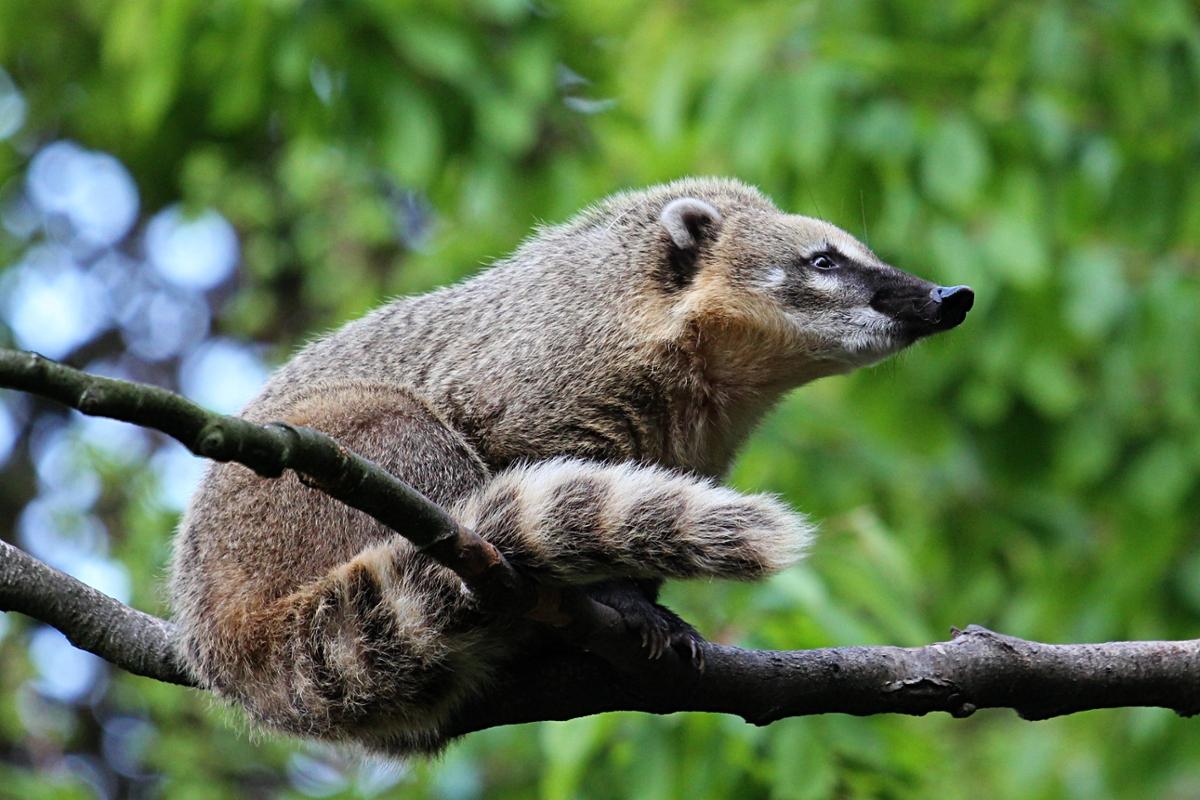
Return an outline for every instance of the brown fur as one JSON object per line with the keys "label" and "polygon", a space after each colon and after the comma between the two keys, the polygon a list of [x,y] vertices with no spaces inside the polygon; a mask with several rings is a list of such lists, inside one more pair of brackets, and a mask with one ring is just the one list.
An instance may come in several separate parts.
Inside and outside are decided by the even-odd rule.
{"label": "brown fur", "polygon": [[[695,179],[611,197],[561,226],[541,229],[509,258],[467,282],[419,297],[400,299],[310,344],[278,372],[243,414],[257,422],[279,419],[320,429],[418,488],[542,580],[582,583],[613,579],[713,576],[750,579],[784,567],[798,556],[810,533],[804,521],[771,497],[740,495],[714,484],[761,415],[790,387],[874,360],[908,343],[866,309],[859,283],[901,275],[828,223],[782,214],[756,190],[729,180]],[[202,684],[241,704],[268,727],[401,753],[437,748],[440,723],[539,632],[482,615],[452,573],[417,555],[403,537],[288,476],[268,481],[235,464],[210,467],[185,517],[176,545],[172,590],[188,666]],[[854,253],[860,280],[843,283],[788,267],[824,242]],[[677,198],[688,198],[674,217],[665,208]]]}

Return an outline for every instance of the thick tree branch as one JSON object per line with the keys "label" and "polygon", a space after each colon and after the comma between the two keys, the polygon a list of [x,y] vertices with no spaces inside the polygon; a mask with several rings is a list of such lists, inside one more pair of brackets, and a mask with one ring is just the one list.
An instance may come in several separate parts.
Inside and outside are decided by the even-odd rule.
{"label": "thick tree branch", "polygon": [[[166,432],[201,456],[242,463],[269,477],[293,468],[313,486],[383,522],[455,572],[494,607],[560,625],[573,640],[604,656],[571,652],[521,665],[499,681],[488,696],[463,709],[450,727],[455,734],[520,722],[567,719],[616,709],[663,713],[698,711],[733,713],[759,725],[790,716],[836,712],[855,714],[947,712],[965,717],[978,708],[1007,707],[1030,719],[1116,706],[1160,706],[1188,716],[1200,712],[1200,641],[1049,645],[1008,637],[974,626],[943,642],[919,648],[858,647],[795,651],[751,651],[709,643],[703,646],[707,669],[700,674],[673,657],[648,663],[610,610],[573,591],[549,594],[512,569],[494,548],[453,521],[443,510],[407,485],[318,432],[280,424],[261,425],[213,414],[166,390],[88,375],[30,354],[0,350],[0,384],[59,400],[86,413],[122,419]],[[128,607],[0,541],[0,610],[21,612],[63,631],[73,643],[133,673],[190,686],[175,657],[173,625]]]}
{"label": "thick tree branch", "polygon": [[548,720],[564,720],[612,710],[627,710],[663,714],[691,711],[730,713],[760,726],[788,717],[827,713],[923,715],[938,710],[963,718],[982,708],[1013,708],[1025,719],[1044,719],[1086,710],[1132,706],[1166,707],[1188,717],[1200,711],[1200,640],[1055,645],[1030,642],[971,625],[948,641],[917,648],[850,647],[795,651],[754,651],[708,643],[705,647],[706,670],[702,674],[653,669],[623,674],[599,659],[580,653],[530,665],[459,716],[452,729],[456,735],[504,724]]}

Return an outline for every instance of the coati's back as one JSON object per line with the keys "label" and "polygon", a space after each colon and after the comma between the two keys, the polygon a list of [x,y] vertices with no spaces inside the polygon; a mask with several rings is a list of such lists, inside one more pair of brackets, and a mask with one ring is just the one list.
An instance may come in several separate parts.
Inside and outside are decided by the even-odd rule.
{"label": "coati's back", "polygon": [[[667,577],[753,578],[781,568],[798,557],[809,535],[803,520],[771,497],[740,495],[696,475],[719,475],[758,416],[789,386],[877,359],[929,331],[909,330],[932,286],[885,266],[849,236],[823,222],[781,214],[756,191],[732,181],[690,180],[611,198],[568,223],[538,232],[509,259],[469,281],[419,297],[396,301],[309,345],[275,375],[244,415],[262,422],[278,419],[324,431],[419,489],[498,547],[518,566],[543,580],[587,584],[597,599],[619,609],[632,626],[665,630],[669,646],[694,645],[696,632],[653,600],[658,581]],[[198,679],[273,727],[402,753],[441,745],[440,725],[539,630],[519,622],[487,621],[453,574],[417,555],[403,537],[288,476],[266,481],[237,465],[215,465],[206,475],[186,515],[175,547],[172,592],[188,665]],[[821,271],[788,268],[832,247],[846,263],[844,286]],[[883,293],[895,312],[872,308]]]}
{"label": "coati's back", "polygon": [[[494,470],[516,461],[567,455],[660,463],[693,470],[701,466],[674,452],[665,437],[675,406],[690,401],[694,354],[681,350],[680,278],[667,248],[659,215],[662,205],[686,190],[733,210],[779,216],[777,209],[757,191],[733,180],[691,180],[608,198],[565,224],[540,229],[508,258],[463,283],[388,304],[306,347],[276,374],[245,413],[265,420],[322,382],[353,379],[411,387],[468,438]],[[725,463],[707,471],[719,474]]]}

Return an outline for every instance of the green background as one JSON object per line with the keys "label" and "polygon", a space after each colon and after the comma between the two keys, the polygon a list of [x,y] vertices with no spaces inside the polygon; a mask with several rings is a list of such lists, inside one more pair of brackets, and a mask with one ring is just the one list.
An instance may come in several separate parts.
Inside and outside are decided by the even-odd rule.
{"label": "green background", "polygon": [[[1043,642],[1195,637],[1200,613],[1200,18],[1184,0],[1065,2],[846,0],[842,2],[327,2],[292,0],[3,0],[0,4],[0,64],[27,103],[23,126],[0,145],[0,199],[18,196],[29,160],[42,144],[65,138],[118,158],[140,191],[142,223],[113,247],[138,259],[145,219],[172,203],[217,211],[234,224],[242,250],[237,274],[202,296],[213,312],[212,335],[257,344],[268,363],[280,362],[298,343],[399,293],[418,292],[471,274],[511,250],[538,221],[558,221],[609,192],[692,174],[727,174],[757,184],[787,210],[825,217],[865,239],[886,261],[944,284],[971,283],[978,301],[965,326],[862,374],[826,380],[792,394],[755,435],[730,476],[737,488],[774,491],[821,522],[821,538],[806,563],[761,585],[672,585],[667,597],[710,638],[764,648],[930,643],[971,622]],[[759,730],[730,717],[619,715],[485,731],[453,747],[440,761],[379,768],[299,743],[258,736],[198,693],[112,672],[86,698],[65,703],[39,695],[28,619],[0,622],[0,798],[381,796],[459,798],[1200,797],[1200,723],[1157,709],[1097,711],[1034,724],[995,710],[968,719],[830,716],[787,720]],[[174,512],[157,500],[163,478],[146,458],[125,458],[80,439],[71,457],[103,483],[84,513],[108,527],[108,557],[129,570],[132,604],[158,613]],[[6,394],[19,430],[0,479],[0,535],[13,539],[21,510],[39,494],[30,448],[42,427],[79,422]],[[64,359],[82,366],[122,355],[122,338],[101,332]],[[51,232],[0,235],[0,264],[14,264]],[[140,737],[115,758],[112,720],[134,720]],[[174,387],[178,357],[137,373]]]}

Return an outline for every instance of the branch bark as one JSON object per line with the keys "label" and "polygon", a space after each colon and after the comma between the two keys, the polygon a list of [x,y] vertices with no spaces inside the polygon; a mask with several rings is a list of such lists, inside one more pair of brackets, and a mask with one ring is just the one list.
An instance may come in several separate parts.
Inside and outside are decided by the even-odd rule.
{"label": "branch bark", "polygon": [[[613,612],[576,591],[548,592],[516,572],[496,549],[462,526],[417,491],[318,432],[277,423],[262,425],[211,413],[163,389],[89,375],[28,353],[0,350],[0,385],[56,399],[89,414],[125,420],[170,434],[198,455],[241,463],[269,477],[292,468],[312,485],[383,522],[455,572],[493,607],[558,626],[571,641],[600,655],[571,651],[523,665],[500,680],[491,693],[461,710],[449,730],[458,735],[499,725],[572,718],[619,709],[661,714],[688,711],[732,713],[760,726],[785,717],[833,712],[853,714],[948,712],[962,718],[981,708],[1013,708],[1026,719],[1041,719],[1091,709],[1125,706],[1159,706],[1189,717],[1200,710],[1200,641],[1049,645],[1027,641],[971,626],[950,640],[918,648],[855,647],[794,651],[754,651],[708,643],[702,647],[706,670],[697,672],[672,655],[649,663]],[[172,624],[130,608],[0,541],[0,611],[18,611],[59,629],[76,645],[136,674],[183,685],[195,685],[176,660]]]}
{"label": "branch bark", "polygon": [[973,624],[947,641],[916,648],[887,647],[847,647],[792,651],[755,651],[709,643],[704,646],[705,672],[684,674],[652,668],[625,674],[586,654],[561,656],[513,676],[459,716],[452,729],[456,735],[498,725],[547,720],[563,720],[614,710],[638,711],[659,714],[694,711],[735,714],[756,725],[766,725],[782,718],[829,713],[864,716],[885,713],[921,715],[940,710],[964,718],[983,708],[1012,708],[1024,719],[1038,720],[1094,709],[1134,706],[1165,707],[1189,717],[1200,711],[1200,640],[1125,642],[1094,644],[1045,644],[1003,635]]}
{"label": "branch bark", "polygon": [[46,564],[4,541],[0,541],[0,611],[17,611],[58,629],[77,647],[92,653],[132,673],[179,685],[194,686],[195,682],[184,672],[175,656],[174,627],[167,621],[131,608],[74,578]]}

